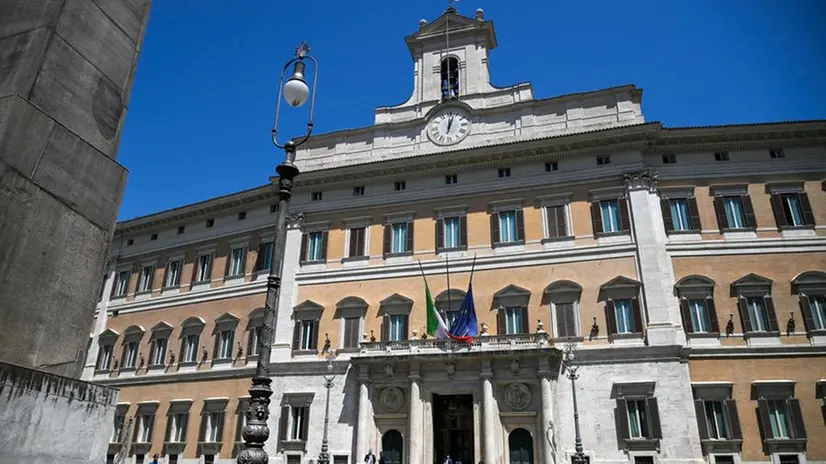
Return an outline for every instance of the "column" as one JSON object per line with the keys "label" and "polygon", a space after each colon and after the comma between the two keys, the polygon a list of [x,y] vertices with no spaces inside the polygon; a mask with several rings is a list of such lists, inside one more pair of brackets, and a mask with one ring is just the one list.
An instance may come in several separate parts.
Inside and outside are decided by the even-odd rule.
{"label": "column", "polygon": [[103,285],[103,292],[100,300],[96,306],[96,318],[91,343],[86,354],[86,359],[81,378],[84,380],[92,380],[96,367],[99,345],[98,337],[106,328],[108,319],[107,308],[111,294],[116,272],[116,260],[111,259],[107,261],[104,273],[105,279]]}
{"label": "column", "polygon": [[410,403],[407,439],[409,445],[408,452],[408,462],[411,464],[417,464],[422,463],[423,451],[422,441],[423,429],[423,405],[421,397],[420,386],[419,365],[412,363],[409,377],[410,383]]}
{"label": "column", "polygon": [[542,455],[545,464],[552,464],[556,461],[551,441],[553,439],[553,435],[550,429],[553,419],[553,408],[551,390],[550,372],[547,359],[541,361],[540,368],[538,372],[540,376],[541,402],[542,409],[540,434],[536,437],[542,441]]}
{"label": "column", "polygon": [[288,213],[284,253],[281,274],[281,285],[278,298],[275,318],[274,335],[271,357],[271,362],[290,361],[292,354],[292,309],[297,303],[295,299],[296,293],[296,273],[299,269],[300,248],[302,233],[301,229],[302,217],[297,215],[292,216]]}
{"label": "column", "polygon": [[483,433],[483,461],[487,464],[496,464],[499,462],[495,450],[495,444],[497,440],[496,424],[495,419],[493,387],[491,382],[492,374],[489,360],[483,363],[483,369],[480,375],[482,379]]}
{"label": "column", "polygon": [[650,345],[662,345],[685,344],[684,332],[679,329],[681,322],[678,299],[673,295],[674,274],[672,262],[665,248],[668,239],[666,234],[657,189],[658,175],[652,170],[624,173],[624,179],[627,187],[635,239],[638,252],[637,257],[641,281],[643,285],[645,306],[647,310],[647,325],[648,341]]}
{"label": "column", "polygon": [[359,387],[358,419],[357,424],[356,448],[353,462],[360,462],[363,457],[371,447],[370,442],[370,438],[368,431],[368,426],[370,418],[368,377],[369,367],[362,364],[359,368],[359,373],[358,377]]}

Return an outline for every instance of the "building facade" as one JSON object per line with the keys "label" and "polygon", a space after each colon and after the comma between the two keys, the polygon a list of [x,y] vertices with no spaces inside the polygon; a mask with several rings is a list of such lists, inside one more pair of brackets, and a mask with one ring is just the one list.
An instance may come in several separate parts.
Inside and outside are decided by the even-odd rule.
{"label": "building facade", "polygon": [[[591,462],[740,464],[754,462],[781,464],[826,462],[826,303],[826,122],[811,121],[671,129],[643,119],[640,89],[630,85],[545,99],[534,98],[530,83],[498,88],[490,84],[487,58],[497,42],[493,25],[479,9],[472,19],[450,10],[405,39],[414,63],[414,94],[402,105],[377,108],[373,126],[313,136],[296,154],[301,173],[294,188],[270,366],[274,391],[267,448],[275,463],[301,464],[318,459],[328,393],[330,450],[334,464],[360,463],[368,452],[383,452],[388,463],[442,463],[447,455],[464,463],[569,463],[575,443],[572,383],[566,377],[561,348],[571,342],[578,346],[576,392],[584,451]],[[84,378],[121,388],[118,425],[131,419],[130,456],[138,464],[157,452],[169,463],[229,463],[237,453],[258,345],[278,198],[269,185],[118,224]],[[469,345],[426,336],[425,279],[439,311],[451,322],[472,282],[480,333]],[[336,375],[328,391],[323,376]],[[112,449],[124,440],[116,432]]]}

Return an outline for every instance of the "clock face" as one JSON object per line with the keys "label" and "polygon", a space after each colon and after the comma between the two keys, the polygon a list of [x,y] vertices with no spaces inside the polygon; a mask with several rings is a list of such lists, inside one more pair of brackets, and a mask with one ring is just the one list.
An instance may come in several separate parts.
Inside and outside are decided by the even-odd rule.
{"label": "clock face", "polygon": [[468,117],[464,112],[453,109],[449,109],[435,115],[428,124],[427,134],[431,141],[438,145],[449,145],[457,143],[461,141],[469,134],[471,125]]}

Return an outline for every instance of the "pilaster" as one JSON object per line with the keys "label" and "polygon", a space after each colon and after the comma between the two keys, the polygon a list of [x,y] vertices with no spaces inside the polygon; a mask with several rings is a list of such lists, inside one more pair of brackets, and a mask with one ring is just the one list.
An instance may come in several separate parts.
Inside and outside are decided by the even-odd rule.
{"label": "pilaster", "polygon": [[553,408],[551,382],[551,372],[548,358],[540,360],[539,368],[537,372],[540,378],[541,402],[542,412],[540,420],[540,428],[538,437],[541,441],[541,447],[542,452],[541,459],[546,464],[553,464],[556,457],[552,445],[552,432],[554,428],[553,419]]}
{"label": "pilaster", "polygon": [[281,271],[281,286],[277,306],[276,322],[274,328],[275,338],[272,349],[271,362],[287,361],[291,359],[292,353],[292,335],[291,324],[293,308],[296,304],[297,290],[296,277],[299,267],[303,217],[299,214],[287,214],[287,229],[284,250],[283,263]]}
{"label": "pilaster", "polygon": [[99,342],[98,337],[106,328],[108,320],[107,309],[111,294],[116,272],[116,267],[117,259],[111,257],[105,264],[103,289],[101,298],[96,305],[96,317],[94,330],[92,334],[92,339],[86,354],[86,359],[81,378],[84,380],[89,380],[93,378],[96,366],[99,347]]}
{"label": "pilaster", "polygon": [[409,406],[410,408],[408,418],[409,422],[408,429],[408,462],[413,463],[423,462],[423,436],[424,432],[423,421],[423,404],[421,396],[420,385],[421,380],[418,363],[412,363],[410,367],[410,372],[408,378],[410,382],[409,397]]}
{"label": "pilaster", "polygon": [[635,242],[637,247],[637,261],[644,294],[646,313],[648,344],[653,345],[685,344],[685,337],[680,325],[679,302],[673,294],[674,275],[672,262],[666,250],[667,239],[657,190],[658,174],[651,169],[642,170],[623,174],[628,194]]}
{"label": "pilaster", "polygon": [[356,436],[356,448],[354,457],[354,461],[357,462],[355,458],[361,459],[371,447],[370,443],[369,422],[371,418],[370,408],[369,387],[369,367],[366,365],[360,365],[358,374],[359,394],[358,412]]}
{"label": "pilaster", "polygon": [[482,381],[483,433],[483,462],[490,464],[498,464],[500,461],[497,451],[496,444],[497,440],[491,438],[497,436],[496,417],[494,408],[495,402],[492,381],[493,373],[491,369],[490,361],[483,361],[480,376]]}

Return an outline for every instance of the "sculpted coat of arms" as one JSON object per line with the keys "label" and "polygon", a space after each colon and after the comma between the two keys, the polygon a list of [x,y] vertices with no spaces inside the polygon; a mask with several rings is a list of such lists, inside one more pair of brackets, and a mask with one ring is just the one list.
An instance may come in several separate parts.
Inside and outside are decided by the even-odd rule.
{"label": "sculpted coat of arms", "polygon": [[532,396],[531,395],[530,388],[526,385],[522,383],[509,384],[504,393],[504,398],[507,405],[512,409],[520,411],[528,407],[531,401]]}

